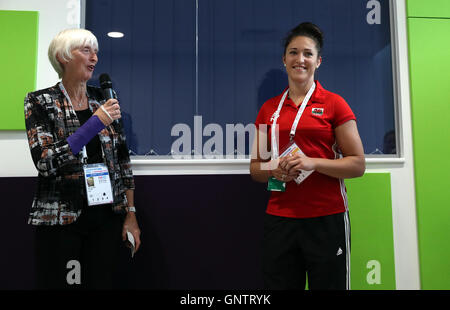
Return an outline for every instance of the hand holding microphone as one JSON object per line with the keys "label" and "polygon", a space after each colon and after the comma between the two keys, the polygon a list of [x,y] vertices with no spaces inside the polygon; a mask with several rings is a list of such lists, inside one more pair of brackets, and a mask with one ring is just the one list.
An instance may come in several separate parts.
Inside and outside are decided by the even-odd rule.
{"label": "hand holding microphone", "polygon": [[121,118],[121,114],[120,107],[117,100],[115,99],[108,99],[105,104],[101,105],[99,109],[94,113],[102,122],[105,126],[109,126],[112,122]]}
{"label": "hand holding microphone", "polygon": [[117,100],[114,92],[112,88],[112,83],[111,79],[108,74],[102,73],[99,78],[100,86],[103,92],[104,98],[107,100],[96,113],[100,110],[103,112],[106,117],[106,119],[103,115],[103,120],[99,114],[98,116],[106,126],[107,126],[114,122],[118,125],[118,119],[121,118],[120,107]]}

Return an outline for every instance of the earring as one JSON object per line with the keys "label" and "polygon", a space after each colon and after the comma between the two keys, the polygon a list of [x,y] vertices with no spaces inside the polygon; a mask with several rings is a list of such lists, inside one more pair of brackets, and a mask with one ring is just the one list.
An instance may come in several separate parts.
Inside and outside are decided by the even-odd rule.
{"label": "earring", "polygon": [[284,67],[286,67],[286,63],[284,63]]}

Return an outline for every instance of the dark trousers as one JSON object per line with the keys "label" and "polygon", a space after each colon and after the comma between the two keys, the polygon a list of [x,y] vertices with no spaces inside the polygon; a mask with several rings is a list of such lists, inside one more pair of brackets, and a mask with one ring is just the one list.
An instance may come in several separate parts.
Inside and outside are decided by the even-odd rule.
{"label": "dark trousers", "polygon": [[350,226],[347,212],[315,218],[299,219],[280,217],[266,214],[264,225],[263,256],[263,275],[265,289],[280,290],[304,290],[307,276],[309,289],[324,290],[330,289],[339,290],[350,289]]}
{"label": "dark trousers", "polygon": [[78,220],[71,224],[60,226],[36,226],[35,241],[35,250],[37,285],[38,289],[113,289],[113,277],[118,255],[118,250],[121,243],[121,235],[123,216],[115,214],[109,205],[84,208]]}

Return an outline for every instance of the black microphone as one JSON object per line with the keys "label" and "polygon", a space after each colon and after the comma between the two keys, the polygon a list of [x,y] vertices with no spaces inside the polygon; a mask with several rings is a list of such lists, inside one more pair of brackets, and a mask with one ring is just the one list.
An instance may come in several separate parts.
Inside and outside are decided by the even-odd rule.
{"label": "black microphone", "polygon": [[107,100],[112,99],[116,99],[112,87],[112,83],[111,79],[108,74],[104,73],[102,73],[99,78],[100,83],[100,87],[101,87],[103,91],[104,97]]}
{"label": "black microphone", "polygon": [[[114,92],[112,88],[112,83],[111,79],[107,73],[102,73],[99,78],[100,86],[103,91],[104,99],[105,97],[106,101],[110,99],[117,99]],[[118,120],[114,120],[115,125],[116,124],[120,124]]]}

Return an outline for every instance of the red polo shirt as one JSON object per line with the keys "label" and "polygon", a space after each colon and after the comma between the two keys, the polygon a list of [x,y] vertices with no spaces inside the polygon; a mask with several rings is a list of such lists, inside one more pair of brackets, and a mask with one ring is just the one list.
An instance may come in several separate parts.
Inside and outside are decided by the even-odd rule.
{"label": "red polo shirt", "polygon": [[[268,204],[266,213],[273,215],[296,218],[308,218],[329,215],[343,212],[347,210],[347,203],[346,190],[343,180],[327,176],[316,171],[298,185],[293,181],[286,183],[286,192],[272,192]],[[350,120],[356,120],[352,111],[344,99],[338,95],[324,89],[316,80],[316,88],[301,117],[296,131],[295,142],[308,157],[334,159],[339,158],[340,154],[336,152],[334,128]],[[277,123],[279,127],[279,154],[289,144],[289,134],[300,105],[297,107],[291,99],[287,97],[281,110]],[[270,141],[272,123],[271,118],[276,111],[283,94],[267,100],[260,110],[255,123],[257,127],[262,124],[268,124],[268,136]]]}

